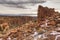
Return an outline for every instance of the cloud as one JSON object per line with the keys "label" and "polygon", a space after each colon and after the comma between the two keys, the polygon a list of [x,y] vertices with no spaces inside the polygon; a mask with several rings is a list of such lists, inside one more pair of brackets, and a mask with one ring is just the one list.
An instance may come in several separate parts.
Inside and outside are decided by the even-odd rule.
{"label": "cloud", "polygon": [[0,0],[0,2],[10,2],[19,3],[17,2],[24,3],[24,2],[26,3],[29,2],[27,3],[31,2],[29,3],[34,2],[32,3],[36,2],[38,3],[39,2],[46,1],[44,0]]}
{"label": "cloud", "polygon": [[47,1],[41,0],[0,0],[0,4],[4,5],[5,6],[11,7],[22,8],[26,8],[25,5],[28,5],[26,4],[31,5],[32,5],[32,6],[39,3],[43,3]]}

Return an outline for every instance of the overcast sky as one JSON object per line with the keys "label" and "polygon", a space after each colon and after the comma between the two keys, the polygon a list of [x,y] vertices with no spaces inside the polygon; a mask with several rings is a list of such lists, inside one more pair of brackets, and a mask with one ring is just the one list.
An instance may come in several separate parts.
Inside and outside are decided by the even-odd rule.
{"label": "overcast sky", "polygon": [[51,1],[56,2],[60,2],[60,0],[48,0]]}
{"label": "overcast sky", "polygon": [[[22,4],[24,5],[19,4],[17,7],[17,5],[13,5],[9,4],[10,5],[6,4],[0,4],[0,14],[17,14],[15,15],[22,14],[37,14],[38,5],[46,6],[50,8],[54,8],[59,11],[60,11],[60,1],[58,0],[59,1],[53,0],[49,0],[47,1],[42,3],[36,2],[38,3],[35,3],[31,4],[33,3],[27,4]],[[0,1],[1,3],[1,0]],[[26,1],[27,1],[28,0],[26,0]],[[13,7],[10,7],[11,6]],[[25,7],[25,8],[24,9],[24,7]]]}

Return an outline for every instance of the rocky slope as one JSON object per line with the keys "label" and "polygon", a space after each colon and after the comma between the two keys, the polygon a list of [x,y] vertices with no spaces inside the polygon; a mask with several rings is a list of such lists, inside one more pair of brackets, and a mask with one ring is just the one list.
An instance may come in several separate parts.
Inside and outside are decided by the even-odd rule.
{"label": "rocky slope", "polygon": [[[38,17],[37,18],[30,18],[30,17],[27,18],[27,17],[23,17],[21,18],[21,17],[15,17],[13,18],[12,16],[11,18],[9,17],[9,18],[7,17],[2,19],[3,19],[7,20],[6,22],[11,23],[11,21],[13,22],[12,24],[14,24],[15,22],[17,23],[14,25],[15,26],[16,24],[20,24],[20,25],[18,25],[18,26],[12,29],[9,29],[6,33],[5,35],[1,36],[1,38],[4,38],[2,40],[57,40],[57,39],[60,40],[58,37],[60,37],[59,35],[60,35],[60,13],[59,12],[56,12],[54,11],[54,8],[42,7],[42,6],[40,6],[38,7]],[[7,19],[8,18],[9,20],[11,20],[10,22]],[[5,26],[7,23],[4,23]],[[15,21],[17,20],[18,22]],[[12,21],[12,19],[14,20]],[[23,22],[23,24],[21,24]],[[21,19],[21,22],[20,19]],[[1,17],[2,18],[2,17]],[[14,22],[13,21],[14,21]],[[20,22],[19,21],[20,21]],[[6,27],[7,27],[7,26]]]}

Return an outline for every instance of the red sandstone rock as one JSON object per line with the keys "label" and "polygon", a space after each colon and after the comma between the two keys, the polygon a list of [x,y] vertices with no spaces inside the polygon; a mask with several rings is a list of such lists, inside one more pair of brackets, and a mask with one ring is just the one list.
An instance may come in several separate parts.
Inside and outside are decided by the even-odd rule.
{"label": "red sandstone rock", "polygon": [[44,20],[48,17],[50,17],[54,15],[55,13],[54,8],[51,8],[39,6],[38,9],[38,22],[40,22]]}

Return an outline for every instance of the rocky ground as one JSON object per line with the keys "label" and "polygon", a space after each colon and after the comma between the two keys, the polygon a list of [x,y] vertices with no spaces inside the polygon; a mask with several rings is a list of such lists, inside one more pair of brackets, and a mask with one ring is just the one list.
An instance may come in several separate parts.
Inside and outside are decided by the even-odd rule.
{"label": "rocky ground", "polygon": [[[26,19],[21,18],[23,19],[23,21],[21,20],[20,22],[23,22],[24,21],[25,23],[22,24],[12,28],[9,28],[11,26],[8,23],[10,23],[9,21],[7,24],[5,21],[4,23],[0,24],[1,29],[3,29],[5,27],[7,29],[3,30],[0,32],[0,40],[60,40],[59,37],[60,37],[60,13],[57,12],[56,13],[51,11],[52,13],[54,13],[53,17],[50,13],[49,15],[51,15],[51,16],[48,16],[48,14],[46,14],[44,16],[41,14],[42,15],[42,18],[41,19],[43,19],[43,17],[44,17],[44,20],[40,20],[40,19],[39,20],[36,20],[35,17],[34,20],[28,20],[29,18],[26,18]],[[19,21],[18,21],[18,24],[19,24]],[[15,25],[17,24],[17,21]],[[48,8],[46,9],[47,10],[47,9],[49,10]],[[18,19],[16,18],[15,20]],[[46,11],[44,11],[45,13]],[[26,20],[24,21],[24,20]],[[44,8],[43,8],[44,9]],[[47,16],[46,16],[47,15]],[[15,22],[15,21],[14,22]],[[26,21],[26,22],[25,22]],[[14,23],[13,24],[14,24]],[[6,31],[7,30],[7,31]]]}
{"label": "rocky ground", "polygon": [[[57,37],[60,37],[59,34],[60,36],[60,28],[59,30],[60,26],[60,22],[59,24],[58,20],[60,20],[60,14],[55,17],[56,18],[51,17],[46,19],[46,21],[43,21],[41,25],[38,25],[40,24],[36,21],[30,21],[22,25],[8,31],[8,33],[4,36],[2,40],[56,40],[57,38],[60,39]],[[57,22],[57,25],[56,23]]]}

